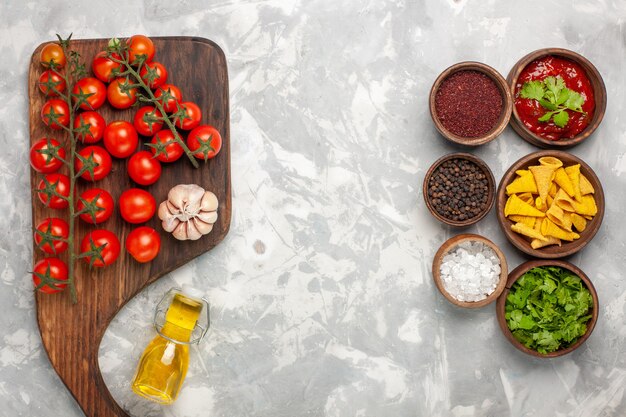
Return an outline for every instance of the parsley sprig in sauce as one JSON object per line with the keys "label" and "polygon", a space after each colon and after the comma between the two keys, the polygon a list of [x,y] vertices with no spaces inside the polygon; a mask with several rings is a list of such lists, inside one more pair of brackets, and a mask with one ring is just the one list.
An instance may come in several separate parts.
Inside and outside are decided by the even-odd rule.
{"label": "parsley sprig in sauce", "polygon": [[579,93],[566,87],[563,79],[559,76],[556,77],[550,76],[542,80],[537,80],[525,82],[519,93],[521,98],[536,100],[548,111],[538,119],[541,122],[553,121],[555,125],[562,128],[566,126],[569,120],[569,115],[567,110],[583,113],[582,106],[586,99]]}

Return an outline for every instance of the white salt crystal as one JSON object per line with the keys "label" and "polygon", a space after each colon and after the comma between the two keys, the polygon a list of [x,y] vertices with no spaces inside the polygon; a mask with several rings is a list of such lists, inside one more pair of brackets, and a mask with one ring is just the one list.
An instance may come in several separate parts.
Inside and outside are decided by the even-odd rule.
{"label": "white salt crystal", "polygon": [[443,257],[440,269],[442,283],[444,288],[451,296],[460,301],[479,301],[484,299],[495,291],[501,271],[499,259],[493,249],[481,242],[467,241],[456,246]]}

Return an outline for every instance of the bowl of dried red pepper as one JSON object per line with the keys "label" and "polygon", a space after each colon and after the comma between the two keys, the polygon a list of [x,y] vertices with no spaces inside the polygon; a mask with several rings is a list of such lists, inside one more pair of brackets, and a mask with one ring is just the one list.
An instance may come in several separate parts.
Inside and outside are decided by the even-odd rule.
{"label": "bowl of dried red pepper", "polygon": [[600,73],[592,63],[578,53],[566,49],[554,48],[545,48],[530,53],[519,60],[511,70],[507,78],[514,103],[511,121],[512,128],[525,140],[533,145],[545,148],[566,148],[579,144],[588,138],[600,125],[606,109],[606,89]]}
{"label": "bowl of dried red pepper", "polygon": [[438,131],[447,139],[458,144],[469,146],[478,146],[492,141],[504,130],[510,119],[512,107],[512,98],[509,87],[505,79],[493,68],[483,63],[467,61],[455,64],[442,72],[435,81],[430,92],[429,104],[431,116]]}

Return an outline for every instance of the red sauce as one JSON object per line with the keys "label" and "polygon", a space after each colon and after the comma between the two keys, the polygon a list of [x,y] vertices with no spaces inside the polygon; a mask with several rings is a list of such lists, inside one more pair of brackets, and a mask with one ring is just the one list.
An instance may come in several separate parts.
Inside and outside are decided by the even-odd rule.
{"label": "red sauce", "polygon": [[[574,61],[554,56],[547,56],[532,62],[526,66],[518,78],[515,91],[515,106],[521,121],[529,130],[542,137],[551,140],[558,140],[562,138],[573,138],[585,129],[591,121],[595,107],[595,103],[592,85],[584,69]],[[542,80],[549,76],[559,76],[564,80],[566,87],[581,94],[585,100],[582,108],[587,114],[583,114],[568,110],[569,118],[567,125],[562,128],[555,125],[552,120],[548,122],[539,122],[538,119],[548,111],[535,100],[519,98],[519,91],[525,82],[535,80]]]}

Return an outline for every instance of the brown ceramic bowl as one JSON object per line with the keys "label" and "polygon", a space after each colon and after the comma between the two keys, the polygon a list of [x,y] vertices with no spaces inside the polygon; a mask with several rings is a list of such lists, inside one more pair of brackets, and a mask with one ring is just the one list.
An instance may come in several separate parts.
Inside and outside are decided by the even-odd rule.
{"label": "brown ceramic bowl", "polygon": [[530,131],[521,121],[515,106],[513,104],[511,123],[512,128],[526,141],[536,146],[544,148],[566,148],[574,146],[582,142],[590,136],[599,126],[604,116],[606,109],[606,99],[607,95],[605,86],[602,78],[599,72],[591,62],[577,53],[566,49],[554,48],[545,48],[530,53],[519,60],[510,71],[507,77],[511,96],[515,102],[515,93],[517,86],[519,76],[528,64],[538,59],[551,55],[568,59],[577,63],[583,67],[593,87],[596,105],[592,119],[589,125],[583,131],[573,138],[566,139],[562,139],[555,141],[544,138]]}
{"label": "brown ceramic bowl", "polygon": [[[509,122],[513,105],[511,93],[507,83],[503,76],[493,68],[483,63],[467,61],[458,63],[444,70],[438,77],[433,84],[430,92],[429,105],[431,116],[435,126],[442,136],[449,140],[458,144],[469,146],[478,146],[489,142],[495,139],[505,128]],[[502,110],[498,121],[492,129],[484,135],[480,137],[469,138],[456,135],[446,129],[440,121],[436,113],[435,100],[436,94],[442,82],[451,75],[460,71],[477,71],[486,75],[495,82],[502,96],[503,102]]]}
{"label": "brown ceramic bowl", "polygon": [[[479,221],[486,216],[493,206],[495,198],[495,180],[491,170],[484,161],[474,155],[467,153],[451,153],[440,158],[431,165],[424,178],[423,187],[423,195],[427,208],[434,217],[445,224],[457,227],[464,227],[469,226]],[[488,181],[488,189],[487,204],[482,212],[478,215],[469,219],[461,221],[455,221],[442,216],[435,209],[428,193],[429,181],[434,172],[440,164],[451,159],[463,159],[468,160],[474,163],[482,169],[486,176]]]}
{"label": "brown ceramic bowl", "polygon": [[[507,281],[508,269],[506,259],[502,251],[492,242],[488,239],[482,236],[474,234],[460,234],[451,238],[444,242],[435,255],[433,260],[432,269],[432,273],[434,281],[438,289],[445,298],[451,303],[460,307],[469,308],[479,308],[489,304],[496,300],[504,289]],[[456,247],[460,244],[467,241],[476,241],[481,242],[493,249],[500,261],[501,271],[499,282],[494,292],[482,300],[474,302],[460,301],[455,298],[445,290],[441,277],[440,269],[443,258],[448,252]]]}
{"label": "brown ceramic bowl", "polygon": [[[602,185],[593,170],[583,161],[577,157],[567,152],[554,150],[546,150],[530,154],[515,162],[506,172],[501,180],[497,191],[496,206],[498,222],[507,239],[517,248],[523,252],[534,257],[546,259],[554,259],[569,256],[579,251],[591,241],[601,226],[605,209],[605,200]],[[516,176],[515,171],[525,169],[530,166],[539,164],[538,159],[545,156],[552,156],[561,160],[565,166],[581,164],[581,172],[590,182],[595,190],[595,198],[598,211],[595,217],[587,223],[585,230],[580,233],[580,238],[571,242],[562,241],[562,246],[553,245],[537,249],[532,248],[529,241],[523,236],[512,231],[510,227],[514,223],[504,216],[504,208],[508,197],[506,193],[506,186],[512,182]]]}
{"label": "brown ceramic bowl", "polygon": [[[505,289],[498,298],[496,305],[496,311],[499,325],[505,337],[519,350],[533,356],[543,358],[551,358],[561,356],[571,352],[576,349],[588,339],[595,327],[598,317],[599,306],[597,293],[592,283],[583,271],[574,265],[570,263],[560,260],[535,260],[528,261],[520,265],[509,274]],[[532,349],[527,348],[514,337],[507,324],[505,316],[505,311],[506,299],[514,283],[525,273],[533,268],[543,266],[557,266],[568,270],[580,277],[593,298],[592,316],[587,324],[587,332],[573,344],[566,348],[560,349],[554,352],[542,354]]]}

